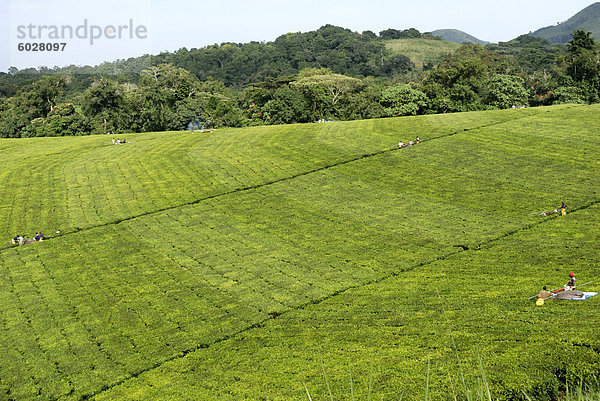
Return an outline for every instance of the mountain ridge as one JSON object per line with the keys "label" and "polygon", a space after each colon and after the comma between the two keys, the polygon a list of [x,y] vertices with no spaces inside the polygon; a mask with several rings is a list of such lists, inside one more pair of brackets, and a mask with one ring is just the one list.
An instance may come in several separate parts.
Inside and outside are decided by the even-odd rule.
{"label": "mountain ridge", "polygon": [[464,43],[472,43],[484,45],[491,43],[480,39],[479,39],[463,31],[456,29],[439,29],[432,32],[433,35],[442,37],[443,39],[447,41],[461,44]]}
{"label": "mountain ridge", "polygon": [[600,40],[600,2],[596,2],[583,9],[567,20],[556,25],[544,27],[530,33],[530,35],[546,39],[551,43],[566,43],[571,40],[571,35],[574,30],[581,30],[590,31],[595,39]]}

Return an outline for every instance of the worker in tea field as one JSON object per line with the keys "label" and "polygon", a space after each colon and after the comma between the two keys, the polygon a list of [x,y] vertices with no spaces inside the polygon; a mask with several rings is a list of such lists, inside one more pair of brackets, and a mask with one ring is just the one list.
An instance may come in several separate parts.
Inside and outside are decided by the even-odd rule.
{"label": "worker in tea field", "polygon": [[571,273],[569,273],[570,280],[569,281],[564,287],[565,290],[567,291],[575,289],[576,285],[576,280],[575,275],[572,271]]}
{"label": "worker in tea field", "polygon": [[12,244],[16,245],[17,243],[22,246],[25,240],[23,236],[21,235],[16,235],[12,240]]}
{"label": "worker in tea field", "polygon": [[543,288],[540,292],[537,297],[536,304],[537,306],[541,306],[543,305],[545,300],[551,297],[552,297],[553,294],[549,291],[548,291],[546,286],[543,286]]}
{"label": "worker in tea field", "polygon": [[418,136],[417,137],[415,141],[410,141],[407,143],[400,142],[398,145],[399,149],[400,148],[411,146],[420,142],[420,140]]}
{"label": "worker in tea field", "polygon": [[561,207],[547,212],[541,212],[540,214],[544,216],[560,213],[564,216],[566,215],[566,211],[568,208],[568,207],[565,202],[562,202]]}
{"label": "worker in tea field", "polygon": [[562,216],[565,216],[566,215],[566,211],[568,208],[568,207],[563,200],[561,207],[561,212]]}
{"label": "worker in tea field", "polygon": [[538,298],[546,299],[551,297],[552,295],[553,294],[549,291],[548,291],[546,286],[543,286],[543,288],[540,292],[537,297]]}

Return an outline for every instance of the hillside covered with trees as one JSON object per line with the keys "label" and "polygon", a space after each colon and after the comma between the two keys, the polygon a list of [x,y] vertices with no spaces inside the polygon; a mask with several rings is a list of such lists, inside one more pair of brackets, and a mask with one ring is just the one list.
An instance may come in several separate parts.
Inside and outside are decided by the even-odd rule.
{"label": "hillside covered with trees", "polygon": [[432,61],[404,43],[412,40],[423,48],[428,43],[443,43],[440,38],[414,29],[356,32],[327,24],[314,32],[284,34],[272,42],[228,43],[107,63],[97,66],[12,70],[0,74],[0,137],[54,136],[215,128],[357,119],[545,105],[568,102],[589,103],[599,102],[600,74],[600,47],[588,31],[575,31],[568,45],[551,45],[544,39],[524,35],[509,42],[488,45],[466,44]]}
{"label": "hillside covered with trees", "polygon": [[582,30],[589,31],[596,40],[600,39],[600,2],[596,2],[585,8],[567,20],[553,25],[538,29],[530,35],[545,39],[552,43],[566,43],[571,40],[571,35],[574,30]]}

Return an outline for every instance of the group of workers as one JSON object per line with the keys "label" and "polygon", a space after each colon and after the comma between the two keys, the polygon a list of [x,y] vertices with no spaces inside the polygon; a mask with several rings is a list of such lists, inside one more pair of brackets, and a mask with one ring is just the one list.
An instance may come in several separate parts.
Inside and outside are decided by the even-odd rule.
{"label": "group of workers", "polygon": [[15,236],[12,240],[12,244],[17,245],[22,245],[26,243],[39,242],[43,241],[45,238],[44,233],[43,235],[42,231],[38,231],[34,237],[33,239],[27,239],[21,235],[19,235]]}
{"label": "group of workers", "polygon": [[569,276],[569,282],[563,286],[563,287],[553,291],[548,291],[546,286],[543,286],[543,288],[537,296],[536,304],[539,306],[543,305],[545,300],[549,298],[554,298],[557,293],[564,291],[571,291],[575,289],[577,280],[574,273],[570,271]]}
{"label": "group of workers", "polygon": [[400,142],[399,141],[398,147],[401,148],[411,146],[420,143],[420,137],[419,139],[418,135],[414,141],[410,141],[406,143]]}

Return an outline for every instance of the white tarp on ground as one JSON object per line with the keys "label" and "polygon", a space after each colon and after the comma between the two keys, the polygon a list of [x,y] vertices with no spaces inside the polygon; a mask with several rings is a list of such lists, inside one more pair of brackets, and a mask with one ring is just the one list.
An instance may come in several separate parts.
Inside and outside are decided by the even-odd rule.
{"label": "white tarp on ground", "polygon": [[590,298],[599,294],[598,292],[583,292],[581,297],[574,297],[569,300],[584,300]]}
{"label": "white tarp on ground", "polygon": [[569,291],[564,291],[557,294],[553,297],[554,299],[561,300],[584,300],[592,297],[599,294],[597,293],[599,292],[584,292],[576,290],[567,290]]}

